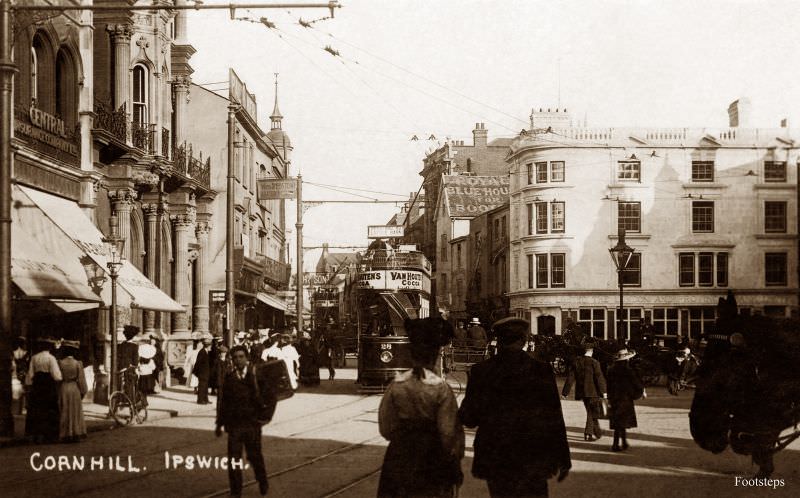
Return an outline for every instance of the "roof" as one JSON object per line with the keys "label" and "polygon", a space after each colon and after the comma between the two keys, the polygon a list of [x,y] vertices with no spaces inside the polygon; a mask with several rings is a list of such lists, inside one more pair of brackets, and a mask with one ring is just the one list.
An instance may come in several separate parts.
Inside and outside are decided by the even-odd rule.
{"label": "roof", "polygon": [[318,260],[316,271],[321,272],[327,271],[328,268],[335,267],[338,269],[337,270],[349,265],[350,264],[357,264],[359,253],[355,252],[349,253],[327,253],[327,255],[321,256],[319,262]]}
{"label": "roof", "polygon": [[472,218],[508,202],[509,196],[509,176],[476,176],[454,175],[443,175],[442,184],[442,191],[445,197],[444,203],[447,207],[449,218]]}
{"label": "roof", "polygon": [[514,140],[514,138],[497,138],[488,143],[488,146],[493,147],[510,147],[512,143]]}

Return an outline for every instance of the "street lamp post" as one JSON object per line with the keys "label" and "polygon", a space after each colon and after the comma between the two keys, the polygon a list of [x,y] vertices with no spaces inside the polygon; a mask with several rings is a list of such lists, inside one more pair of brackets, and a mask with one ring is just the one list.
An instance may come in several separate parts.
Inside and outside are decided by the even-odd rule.
{"label": "street lamp post", "polygon": [[619,303],[617,332],[615,335],[618,340],[624,326],[623,286],[623,274],[635,251],[635,250],[626,244],[625,239],[625,229],[621,228],[619,232],[617,244],[609,250],[612,259],[617,269],[619,292]]}
{"label": "street lamp post", "polygon": [[123,263],[123,250],[125,239],[118,234],[118,220],[116,215],[112,215],[109,219],[110,236],[103,238],[103,242],[107,244],[109,252],[107,264],[111,279],[111,311],[109,316],[111,340],[110,379],[109,387],[110,391],[109,396],[117,390],[117,348],[118,344],[117,329],[117,280],[120,269]]}

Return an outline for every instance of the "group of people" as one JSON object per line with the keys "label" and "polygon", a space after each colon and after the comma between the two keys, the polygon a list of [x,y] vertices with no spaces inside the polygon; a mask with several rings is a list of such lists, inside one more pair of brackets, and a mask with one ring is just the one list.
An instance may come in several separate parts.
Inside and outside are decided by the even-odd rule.
{"label": "group of people", "polygon": [[26,347],[26,339],[18,338],[13,355],[12,369],[14,378],[25,387],[27,410],[25,422],[25,435],[35,443],[76,442],[81,438],[86,436],[86,426],[83,414],[82,401],[88,390],[83,364],[80,360],[80,342],[68,340],[57,341],[51,338],[41,338],[36,341],[33,355],[29,356]]}
{"label": "group of people", "polygon": [[487,347],[488,337],[486,330],[482,325],[479,318],[473,316],[468,329],[464,327],[463,323],[459,323],[457,327],[454,331],[453,344],[456,345],[470,345],[479,348]]}

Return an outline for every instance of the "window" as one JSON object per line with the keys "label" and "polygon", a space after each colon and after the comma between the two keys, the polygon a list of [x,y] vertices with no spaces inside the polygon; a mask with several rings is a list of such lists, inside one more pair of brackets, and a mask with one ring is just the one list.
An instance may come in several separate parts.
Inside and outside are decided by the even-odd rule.
{"label": "window", "polygon": [[716,272],[717,286],[722,287],[728,287],[728,253],[721,252],[723,253],[717,253],[716,258]]}
{"label": "window", "polygon": [[462,246],[460,243],[456,245],[457,257],[457,266],[458,268],[462,268]]}
{"label": "window", "polygon": [[501,231],[501,240],[505,240],[507,237],[507,229],[506,216],[502,216],[500,223]]}
{"label": "window", "polygon": [[679,286],[694,286],[695,281],[694,274],[694,261],[695,257],[693,253],[681,253],[679,256]]}
{"label": "window", "polygon": [[534,274],[535,270],[534,261],[534,256],[529,254],[527,255],[528,271],[528,288],[534,288]]}
{"label": "window", "polygon": [[[622,320],[622,330],[617,332],[617,338],[631,339],[632,330],[633,331],[639,330],[639,324],[643,314],[643,310],[640,308],[630,308],[626,307],[623,309]],[[618,322],[615,326],[619,326]]]}
{"label": "window", "polygon": [[713,201],[694,201],[692,204],[692,231],[696,233],[710,233],[714,232],[714,205]]}
{"label": "window", "polygon": [[565,202],[551,202],[551,233],[564,233],[565,229]]}
{"label": "window", "polygon": [[493,223],[493,237],[495,241],[499,241],[499,240],[501,236],[500,225],[500,221],[499,219],[495,219]]}
{"label": "window", "polygon": [[661,335],[677,335],[679,322],[678,315],[678,309],[674,308],[655,308],[653,311],[653,318],[652,323],[655,333]]}
{"label": "window", "polygon": [[446,234],[441,234],[440,239],[441,262],[447,262],[447,258],[448,246]]}
{"label": "window", "polygon": [[550,283],[552,288],[561,288],[565,287],[565,254],[561,253],[556,254],[551,254],[551,279]]}
{"label": "window", "polygon": [[527,180],[527,184],[529,185],[533,184],[533,164],[529,162],[526,166]]}
{"label": "window", "polygon": [[550,182],[565,182],[565,165],[564,161],[554,161],[550,163]]}
{"label": "window", "polygon": [[699,253],[698,258],[698,285],[708,287],[713,286],[714,280],[714,253]]}
{"label": "window", "polygon": [[59,49],[56,59],[56,91],[55,96],[56,100],[55,104],[56,114],[64,121],[68,131],[68,133],[77,122],[77,91],[76,70],[71,55],[64,49]]}
{"label": "window", "polygon": [[641,206],[640,202],[618,202],[618,229],[623,229],[627,232],[632,233],[639,233],[641,230]]}
{"label": "window", "polygon": [[689,316],[687,336],[691,338],[699,339],[701,335],[712,333],[715,322],[715,307],[697,307],[688,309]]}
{"label": "window", "polygon": [[602,308],[580,308],[578,315],[578,322],[583,324],[588,335],[601,339],[605,337],[605,314],[606,310]]}
{"label": "window", "polygon": [[133,119],[134,123],[143,124],[148,123],[148,116],[147,85],[148,81],[146,68],[140,64],[133,67]]}
{"label": "window", "polygon": [[36,42],[34,42],[34,46],[31,47],[30,54],[31,59],[30,62],[30,88],[32,104],[35,106],[38,96],[38,85],[39,63],[39,59],[36,47]]}
{"label": "window", "polygon": [[714,182],[714,161],[692,161],[692,182]]}
{"label": "window", "polygon": [[786,162],[778,161],[764,161],[764,182],[784,182],[787,180],[786,167]]}
{"label": "window", "polygon": [[527,235],[531,235],[535,232],[533,231],[534,223],[533,204],[527,204]]}
{"label": "window", "polygon": [[446,297],[448,293],[448,281],[447,274],[443,273],[441,276],[441,281],[442,285],[441,294]]}
{"label": "window", "polygon": [[787,222],[786,218],[787,208],[787,203],[784,201],[766,201],[764,213],[765,213],[764,223],[765,227],[765,232],[770,233],[786,233],[787,229]]}
{"label": "window", "polygon": [[546,234],[548,230],[548,223],[547,202],[536,202],[536,234]]}
{"label": "window", "polygon": [[786,306],[764,306],[764,315],[769,317],[784,318],[786,315]]}
{"label": "window", "polygon": [[767,286],[783,286],[787,285],[787,253],[765,253],[765,282]]}
{"label": "window", "polygon": [[625,269],[623,270],[622,275],[623,286],[629,286],[636,287],[641,286],[641,253],[633,253]]}
{"label": "window", "polygon": [[640,182],[640,173],[641,165],[640,161],[618,161],[617,178],[618,181],[633,182]]}
{"label": "window", "polygon": [[536,288],[544,288],[548,287],[548,254],[536,254]]}
{"label": "window", "polygon": [[709,287],[714,286],[716,276],[716,287],[726,287],[728,284],[728,253],[724,252],[716,253],[707,252],[695,253],[679,253],[679,286],[684,287],[693,287],[696,285],[703,287]]}
{"label": "window", "polygon": [[546,183],[548,179],[548,162],[535,162],[536,176],[536,183]]}

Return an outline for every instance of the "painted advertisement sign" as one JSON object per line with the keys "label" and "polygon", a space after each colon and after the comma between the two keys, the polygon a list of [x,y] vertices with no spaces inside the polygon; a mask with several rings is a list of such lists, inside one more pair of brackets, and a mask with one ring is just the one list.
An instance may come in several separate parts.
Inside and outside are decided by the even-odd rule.
{"label": "painted advertisement sign", "polygon": [[431,287],[430,278],[422,272],[418,271],[396,270],[378,270],[362,272],[358,276],[358,286],[362,288],[380,290],[415,290],[430,293]]}

